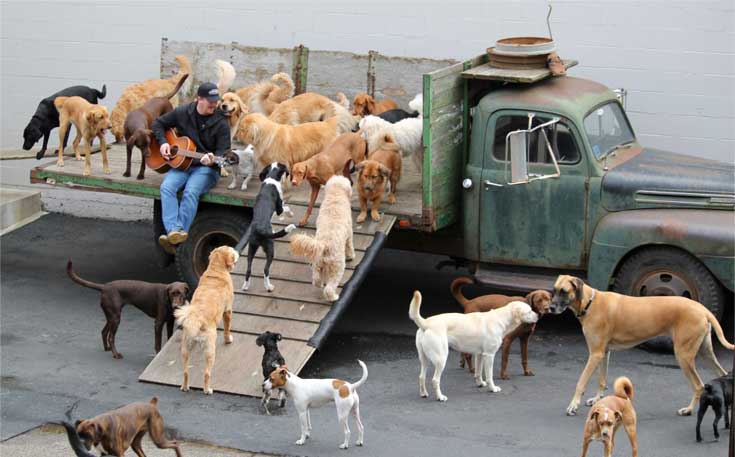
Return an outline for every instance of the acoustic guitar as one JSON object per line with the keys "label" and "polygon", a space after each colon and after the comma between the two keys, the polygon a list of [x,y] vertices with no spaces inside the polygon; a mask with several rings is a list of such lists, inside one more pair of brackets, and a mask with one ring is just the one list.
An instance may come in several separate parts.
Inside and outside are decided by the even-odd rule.
{"label": "acoustic guitar", "polygon": [[[164,158],[160,151],[160,146],[154,136],[151,140],[149,147],[149,153],[145,159],[147,167],[154,170],[159,173],[165,173],[172,168],[182,170],[186,170],[191,166],[193,159],[202,159],[207,154],[196,152],[196,144],[190,138],[183,136],[177,136],[173,128],[166,131],[166,140],[171,146],[170,159]],[[225,164],[225,158],[214,156],[214,162],[221,167]]]}

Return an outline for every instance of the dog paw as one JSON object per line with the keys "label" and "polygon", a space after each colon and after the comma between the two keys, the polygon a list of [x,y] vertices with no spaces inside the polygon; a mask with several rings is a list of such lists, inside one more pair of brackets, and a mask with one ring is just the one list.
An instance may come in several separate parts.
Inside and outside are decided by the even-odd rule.
{"label": "dog paw", "polygon": [[363,446],[364,444],[364,442],[360,440],[356,441],[356,446]]}
{"label": "dog paw", "polygon": [[89,176],[91,174],[90,170],[85,168],[83,172],[83,176]]}
{"label": "dog paw", "polygon": [[423,398],[428,398],[429,396],[427,392],[420,392],[420,397]]}
{"label": "dog paw", "polygon": [[356,223],[360,223],[364,222],[367,216],[367,213],[365,213],[361,212],[357,217],[356,219]]}
{"label": "dog paw", "polygon": [[502,392],[501,391],[502,389],[498,386],[491,386],[489,390],[494,393]]}
{"label": "dog paw", "polygon": [[687,416],[691,415],[692,410],[688,407],[684,407],[686,408],[680,408],[677,412],[678,415],[681,416]]}
{"label": "dog paw", "polygon": [[60,167],[64,167],[64,161],[62,160],[58,160],[57,162],[57,166]]}
{"label": "dog paw", "polygon": [[501,373],[499,377],[499,378],[503,380],[507,380],[509,379],[509,375],[506,373]]}
{"label": "dog paw", "polygon": [[588,406],[592,406],[603,397],[599,395],[597,395],[595,396],[590,398],[586,400],[585,405]]}
{"label": "dog paw", "polygon": [[204,389],[203,392],[206,395],[213,395],[213,389],[211,388],[207,388],[209,389]]}
{"label": "dog paw", "polygon": [[[535,376],[535,373],[531,370],[529,369],[524,371],[524,376]],[[503,378],[506,379],[508,378]]]}
{"label": "dog paw", "polygon": [[187,386],[182,385],[180,388],[181,391],[183,392],[187,392],[189,391],[189,387]]}
{"label": "dog paw", "polygon": [[273,284],[269,284],[265,286],[266,291],[270,292],[274,291],[275,288]]}
{"label": "dog paw", "polygon": [[116,359],[123,359],[123,355],[120,353],[113,353],[113,358]]}
{"label": "dog paw", "polygon": [[287,232],[285,233],[290,233],[294,230],[296,229],[296,225],[292,224],[289,224],[284,230]]}
{"label": "dog paw", "polygon": [[225,337],[225,344],[232,344],[234,340],[233,336],[230,334]]}
{"label": "dog paw", "polygon": [[339,445],[339,448],[344,450],[347,449],[348,449],[349,445],[346,443],[342,443],[344,444]]}
{"label": "dog paw", "polygon": [[483,381],[477,381],[476,379],[476,384],[478,388],[483,388],[488,386],[487,382]]}
{"label": "dog paw", "polygon": [[441,395],[437,397],[437,400],[441,402],[446,402],[448,399],[448,397],[444,395]]}
{"label": "dog paw", "polygon": [[371,213],[371,219],[376,222],[379,222],[381,219],[381,217],[379,213]]}
{"label": "dog paw", "polygon": [[241,290],[248,290],[249,288],[249,281],[245,280],[247,281],[244,281],[241,287]]}
{"label": "dog paw", "polygon": [[397,201],[395,196],[391,194],[388,198],[387,201],[391,205],[396,203],[396,201]]}
{"label": "dog paw", "polygon": [[247,184],[243,184],[241,187],[241,191],[246,191],[247,189]]}
{"label": "dog paw", "polygon": [[132,174],[128,171],[125,172],[121,175],[124,177],[130,177],[131,175]]}
{"label": "dog paw", "polygon": [[572,416],[576,415],[576,411],[577,413],[578,406],[574,404],[570,404],[567,408],[566,411],[566,415],[571,416]]}
{"label": "dog paw", "polygon": [[233,183],[229,185],[228,184],[227,189],[232,190],[236,188],[236,185]]}
{"label": "dog paw", "polygon": [[137,175],[136,178],[138,180],[142,180],[144,179],[144,175]]}
{"label": "dog paw", "polygon": [[111,169],[109,168],[104,168],[103,171],[106,174],[111,174]]}
{"label": "dog paw", "polygon": [[296,441],[295,444],[301,446],[305,444],[305,439],[300,439]]}

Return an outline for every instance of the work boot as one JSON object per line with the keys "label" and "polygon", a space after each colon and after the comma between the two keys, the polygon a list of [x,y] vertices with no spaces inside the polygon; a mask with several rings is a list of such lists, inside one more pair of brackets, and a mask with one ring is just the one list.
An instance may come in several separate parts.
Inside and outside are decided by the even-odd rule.
{"label": "work boot", "polygon": [[163,249],[166,253],[173,255],[176,253],[176,249],[174,245],[172,245],[167,235],[163,234],[159,236],[158,240],[159,244]]}
{"label": "work boot", "polygon": [[182,230],[173,230],[168,233],[168,242],[173,245],[177,245],[183,243],[188,238],[188,233]]}

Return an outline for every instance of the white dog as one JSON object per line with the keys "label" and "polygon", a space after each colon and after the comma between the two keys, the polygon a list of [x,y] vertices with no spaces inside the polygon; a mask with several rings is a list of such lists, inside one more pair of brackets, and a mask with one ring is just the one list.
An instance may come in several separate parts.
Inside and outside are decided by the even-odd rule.
{"label": "white dog", "polygon": [[393,137],[398,145],[403,157],[411,156],[414,163],[418,171],[421,172],[423,161],[423,149],[422,142],[423,120],[421,117],[415,118],[407,118],[395,123],[391,123],[377,116],[369,115],[360,120],[359,127],[363,139],[367,140],[368,146],[368,154],[378,148],[379,144],[386,133],[390,133]]}
{"label": "white dog", "polygon": [[299,416],[301,436],[294,444],[303,445],[310,436],[311,426],[309,410],[311,406],[318,407],[331,401],[335,403],[339,420],[343,427],[344,435],[344,441],[338,448],[347,449],[349,445],[350,430],[348,423],[348,415],[353,412],[358,430],[357,446],[362,446],[364,442],[364,428],[360,418],[358,388],[368,379],[368,371],[366,366],[362,361],[357,360],[362,368],[362,378],[354,384],[337,379],[303,379],[288,371],[287,367],[282,366],[273,371],[263,384],[264,390],[270,390],[279,388],[285,390],[292,399]]}
{"label": "white dog", "polygon": [[350,200],[352,192],[350,181],[343,176],[335,175],[328,180],[325,187],[325,195],[316,220],[316,238],[303,234],[296,234],[291,241],[291,251],[296,255],[307,258],[312,266],[312,281],[316,287],[324,286],[323,293],[325,299],[332,301],[338,300],[337,289],[344,273],[347,260],[352,260],[355,256],[353,243],[352,216]]}
{"label": "white dog", "polygon": [[227,161],[226,167],[232,177],[232,180],[227,189],[235,189],[239,178],[243,178],[240,188],[243,192],[247,190],[248,183],[254,173],[255,163],[253,146],[249,144],[245,149],[233,149],[232,151],[238,158],[237,164],[231,165]]}
{"label": "white dog", "polygon": [[478,386],[483,387],[489,386],[492,392],[498,392],[502,390],[494,384],[492,375],[495,352],[501,347],[504,335],[522,323],[535,323],[539,318],[525,302],[512,302],[500,308],[486,312],[478,312],[466,314],[454,313],[441,314],[425,319],[420,316],[420,308],[422,297],[419,291],[415,291],[410,305],[409,316],[419,328],[416,335],[416,345],[421,366],[419,378],[419,392],[422,397],[429,397],[425,385],[427,361],[431,362],[435,368],[432,383],[438,401],[446,401],[447,397],[442,394],[440,386],[441,375],[445,367],[450,348],[463,353],[475,353],[475,379]]}

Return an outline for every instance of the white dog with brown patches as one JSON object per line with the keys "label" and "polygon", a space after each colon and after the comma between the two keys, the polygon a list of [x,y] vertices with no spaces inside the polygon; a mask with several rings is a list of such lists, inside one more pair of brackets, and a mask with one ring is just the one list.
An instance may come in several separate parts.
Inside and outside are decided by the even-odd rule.
{"label": "white dog with brown patches", "polygon": [[478,312],[466,314],[456,313],[445,313],[425,319],[419,314],[422,297],[420,291],[415,291],[409,310],[409,316],[419,328],[416,335],[416,345],[420,361],[419,390],[421,397],[429,397],[425,385],[427,361],[431,362],[435,368],[432,383],[438,401],[446,401],[447,397],[441,393],[440,382],[442,373],[445,367],[450,348],[463,353],[473,353],[475,358],[475,379],[478,387],[490,387],[491,392],[501,392],[500,388],[493,383],[493,370],[494,356],[501,346],[504,335],[522,323],[534,324],[538,318],[529,305],[521,301],[512,302],[500,308],[486,312]]}
{"label": "white dog with brown patches", "polygon": [[358,382],[351,383],[337,379],[304,379],[288,371],[287,366],[282,366],[273,371],[263,384],[266,391],[278,388],[285,390],[292,399],[299,416],[301,436],[294,444],[303,445],[310,436],[311,426],[309,411],[309,407],[317,407],[332,401],[335,403],[339,420],[343,427],[344,435],[344,441],[338,448],[347,449],[349,445],[350,430],[348,423],[348,417],[351,412],[354,416],[358,431],[357,446],[362,446],[364,442],[364,428],[361,421],[359,409],[359,398],[357,390],[367,379],[368,375],[367,367],[362,361],[357,360],[362,368],[362,377]]}

